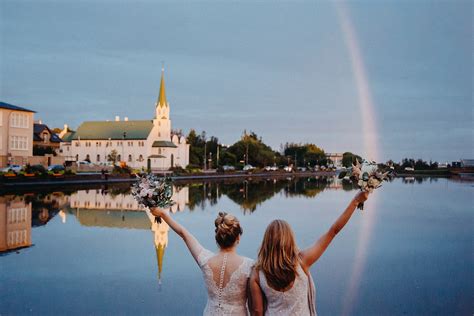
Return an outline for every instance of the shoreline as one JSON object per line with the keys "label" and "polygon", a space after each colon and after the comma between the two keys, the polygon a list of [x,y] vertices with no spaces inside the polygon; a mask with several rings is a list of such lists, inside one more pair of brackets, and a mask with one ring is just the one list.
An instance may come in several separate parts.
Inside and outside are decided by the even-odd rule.
{"label": "shoreline", "polygon": [[[79,175],[47,179],[49,178],[23,179],[25,178],[4,180],[0,182],[0,189],[5,188],[25,188],[39,186],[51,186],[95,184],[109,184],[133,182],[137,179],[133,176],[110,176],[106,179],[100,174],[95,174],[85,175],[77,174]],[[265,178],[278,179],[291,177],[334,176],[338,174],[332,171],[330,172],[310,172],[278,173],[263,172],[255,173],[230,173],[228,174],[222,173],[186,175],[171,176],[172,181],[179,182],[193,182],[203,180],[220,180],[246,178]]]}
{"label": "shoreline", "polygon": [[[54,187],[68,186],[101,185],[127,183],[137,181],[133,175],[120,175],[116,176],[110,175],[106,178],[101,174],[79,174],[72,176],[64,176],[60,178],[43,178],[27,179],[23,178],[3,179],[0,182],[0,190],[3,191],[6,189],[10,190],[30,188],[39,186]],[[338,171],[319,171],[313,172],[265,172],[247,173],[243,172],[233,173],[206,173],[187,175],[181,175],[171,176],[172,181],[179,183],[190,183],[204,181],[260,178],[279,179],[291,177],[320,177],[337,176]],[[405,172],[396,174],[396,178],[423,177],[435,177],[446,178],[463,176],[458,174],[449,172],[449,170],[439,172],[428,170],[425,171],[421,170],[417,172]],[[474,177],[474,174],[469,173],[467,177]]]}

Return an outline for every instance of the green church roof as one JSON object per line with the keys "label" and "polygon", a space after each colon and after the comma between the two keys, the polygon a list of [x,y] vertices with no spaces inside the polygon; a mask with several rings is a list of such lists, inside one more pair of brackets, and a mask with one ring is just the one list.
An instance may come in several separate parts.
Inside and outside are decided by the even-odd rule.
{"label": "green church roof", "polygon": [[72,137],[72,140],[108,140],[109,138],[112,140],[128,140],[147,139],[153,127],[153,120],[137,120],[135,121],[87,121],[82,123]]}
{"label": "green church roof", "polygon": [[152,145],[152,147],[168,147],[175,148],[177,147],[173,142],[169,141],[154,141]]}

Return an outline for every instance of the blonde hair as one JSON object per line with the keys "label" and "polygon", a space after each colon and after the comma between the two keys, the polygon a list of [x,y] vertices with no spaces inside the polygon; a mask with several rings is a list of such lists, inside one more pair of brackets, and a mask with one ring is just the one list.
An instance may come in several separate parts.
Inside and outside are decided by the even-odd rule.
{"label": "blonde hair", "polygon": [[218,216],[215,221],[215,238],[218,245],[221,249],[225,249],[233,246],[238,238],[243,232],[238,219],[234,216],[230,214],[223,212],[219,212]]}
{"label": "blonde hair", "polygon": [[298,248],[295,241],[293,231],[288,223],[283,220],[273,220],[268,226],[265,232],[259,252],[255,268],[263,272],[268,283],[274,290],[285,290],[295,279],[298,274],[297,269],[301,261]]}

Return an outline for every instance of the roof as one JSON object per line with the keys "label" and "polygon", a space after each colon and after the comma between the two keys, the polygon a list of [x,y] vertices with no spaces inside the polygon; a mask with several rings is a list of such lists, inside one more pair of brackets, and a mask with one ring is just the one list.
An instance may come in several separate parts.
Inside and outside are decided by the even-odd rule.
{"label": "roof", "polygon": [[62,142],[61,138],[55,133],[50,130],[48,126],[44,124],[34,123],[33,134],[34,141],[42,141],[43,139],[41,135],[41,133],[45,130],[47,130],[51,136],[50,137],[50,142]]}
{"label": "roof", "polygon": [[76,216],[81,225],[85,226],[104,227],[122,228],[133,229],[150,230],[151,224],[145,212],[141,211],[134,211],[124,210],[120,212],[113,211],[109,212],[99,209],[81,209],[76,214]]}
{"label": "roof", "polygon": [[164,107],[168,106],[168,104],[166,98],[165,88],[164,75],[164,69],[162,69],[161,81],[160,85],[160,89],[159,96],[157,102],[157,106]]}
{"label": "roof", "polygon": [[2,108],[11,110],[20,111],[36,113],[35,111],[31,110],[25,108],[10,104],[4,102],[0,102],[0,108]]}
{"label": "roof", "polygon": [[80,139],[83,140],[136,140],[147,139],[153,127],[153,123],[152,120],[136,120],[134,121],[87,121],[82,123],[74,134],[71,139],[76,140]]}
{"label": "roof", "polygon": [[72,139],[75,133],[75,131],[68,131],[62,138],[62,140],[66,142],[70,142]]}
{"label": "roof", "polygon": [[168,147],[175,148],[177,147],[173,142],[169,141],[154,141],[152,145],[152,147]]}

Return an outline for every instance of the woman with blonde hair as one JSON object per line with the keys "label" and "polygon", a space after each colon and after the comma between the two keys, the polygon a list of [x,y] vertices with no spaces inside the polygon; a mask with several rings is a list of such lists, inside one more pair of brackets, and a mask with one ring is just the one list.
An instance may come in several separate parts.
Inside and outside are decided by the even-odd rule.
{"label": "woman with blonde hair", "polygon": [[219,249],[216,254],[204,248],[192,234],[170,216],[168,211],[157,208],[153,208],[151,211],[153,215],[161,217],[183,240],[202,271],[208,294],[208,300],[203,315],[232,315],[239,316],[248,315],[247,300],[248,281],[253,263],[252,259],[238,255],[236,249],[243,231],[237,218],[230,214],[220,212],[215,220],[215,239]]}
{"label": "woman with blonde hair", "polygon": [[334,223],[328,231],[324,234],[310,247],[301,251],[297,247],[292,229],[286,221],[280,220],[273,220],[266,229],[255,266],[250,278],[251,306],[252,315],[316,315],[314,283],[310,273],[310,268],[322,255],[338,232],[343,228],[352,215],[358,204],[368,199],[368,192],[359,192],[352,200],[345,210]]}

